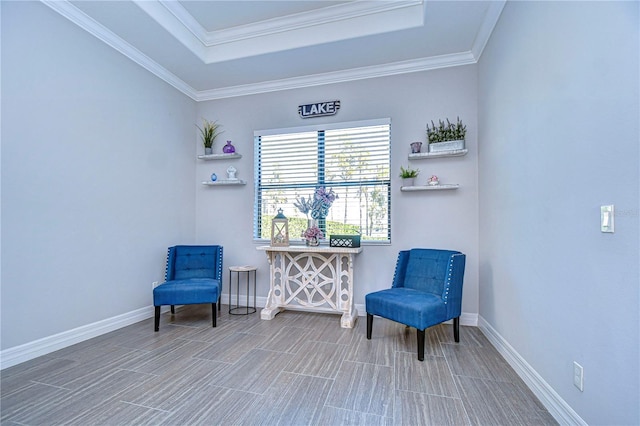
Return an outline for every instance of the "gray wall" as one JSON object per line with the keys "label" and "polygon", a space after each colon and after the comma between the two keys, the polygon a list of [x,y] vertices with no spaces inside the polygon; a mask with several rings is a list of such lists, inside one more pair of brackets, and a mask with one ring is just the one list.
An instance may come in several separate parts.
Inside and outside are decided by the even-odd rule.
{"label": "gray wall", "polygon": [[[176,243],[219,242],[225,246],[225,265],[253,263],[258,266],[258,296],[267,296],[267,259],[252,240],[253,186],[221,188],[200,185],[215,170],[220,176],[231,163],[238,169],[240,178],[253,181],[253,130],[305,125],[295,112],[298,104],[339,98],[343,105],[337,117],[313,119],[312,123],[390,117],[392,121],[392,245],[366,248],[357,258],[356,303],[362,304],[366,292],[388,286],[398,249],[417,246],[458,248],[468,254],[463,313],[481,315],[583,419],[592,424],[640,424],[638,411],[639,303],[638,3],[508,2],[479,65],[201,103],[196,104],[38,2],[2,2],[1,310],[3,350],[140,309],[151,308],[151,281],[161,279],[166,246]],[[433,173],[462,186],[458,191],[401,193],[398,166],[408,164],[409,142],[423,140],[426,120],[460,115],[469,126],[467,157],[411,162],[421,169],[420,183]],[[201,151],[193,124],[202,117],[219,120],[226,127],[218,146],[229,138],[245,157],[233,162],[207,162],[194,160]],[[599,205],[616,204],[616,234],[599,232]],[[585,389],[582,393],[572,386],[572,363],[575,359],[585,367]]]}
{"label": "gray wall", "polygon": [[39,2],[2,2],[2,275],[1,288],[2,350],[142,308],[151,309],[151,282],[162,278],[166,247],[177,242],[193,242],[194,235],[195,103]]}
{"label": "gray wall", "polygon": [[[480,314],[588,424],[640,424],[639,407],[639,209],[638,2],[508,2],[479,63],[479,92]],[[615,204],[615,234],[600,233],[600,205]],[[573,386],[573,360],[584,366],[584,393]]]}
{"label": "gray wall", "polygon": [[[199,103],[197,116],[217,120],[224,125],[225,132],[213,150],[219,153],[226,140],[231,140],[244,158],[232,161],[202,161],[197,164],[196,179],[204,182],[215,171],[218,176],[226,176],[225,170],[231,163],[238,171],[238,177],[250,183],[243,187],[200,187],[197,191],[197,238],[204,241],[219,241],[225,246],[225,264],[253,264],[258,266],[258,297],[266,297],[269,285],[268,264],[264,252],[258,252],[252,239],[253,209],[253,130],[294,127],[327,122],[345,122],[391,117],[392,229],[392,244],[383,246],[365,246],[363,252],[356,257],[355,276],[355,303],[363,306],[365,293],[390,286],[398,251],[413,247],[424,247],[456,249],[468,253],[462,311],[476,324],[478,299],[478,265],[476,104],[476,66],[467,66],[435,71],[360,81]],[[426,142],[426,121],[448,118],[455,119],[458,114],[468,126],[467,144],[470,153],[462,157],[413,161],[409,163],[410,143],[415,140]],[[459,183],[461,189],[449,191],[400,192],[399,166],[409,164],[422,171],[416,182],[424,185],[431,174],[439,175],[442,183]],[[336,116],[302,120],[297,113],[297,105],[332,99],[341,100],[341,108]]]}

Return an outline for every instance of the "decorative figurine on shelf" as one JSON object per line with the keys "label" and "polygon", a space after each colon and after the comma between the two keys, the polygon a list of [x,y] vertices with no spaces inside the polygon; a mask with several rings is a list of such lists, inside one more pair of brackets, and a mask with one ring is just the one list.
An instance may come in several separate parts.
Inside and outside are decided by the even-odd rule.
{"label": "decorative figurine on shelf", "polygon": [[227,171],[229,181],[230,180],[236,180],[236,174],[237,170],[233,166],[229,166],[226,171]]}
{"label": "decorative figurine on shelf", "polygon": [[277,247],[280,246],[289,246],[289,240],[288,219],[285,217],[281,208],[278,208],[278,214],[272,219],[271,234],[271,246]]}
{"label": "decorative figurine on shelf", "polygon": [[235,152],[235,148],[232,144],[230,140],[228,140],[222,150],[223,150],[223,153],[228,154],[236,153]]}
{"label": "decorative figurine on shelf", "polygon": [[429,185],[434,186],[439,184],[439,180],[437,176],[435,175],[433,175],[429,178],[428,183]]}
{"label": "decorative figurine on shelf", "polygon": [[216,173],[212,173],[211,176],[211,181],[213,182],[217,181],[217,177]]}
{"label": "decorative figurine on shelf", "polygon": [[410,144],[411,148],[411,153],[419,153],[421,152],[421,148],[422,142],[414,142]]}

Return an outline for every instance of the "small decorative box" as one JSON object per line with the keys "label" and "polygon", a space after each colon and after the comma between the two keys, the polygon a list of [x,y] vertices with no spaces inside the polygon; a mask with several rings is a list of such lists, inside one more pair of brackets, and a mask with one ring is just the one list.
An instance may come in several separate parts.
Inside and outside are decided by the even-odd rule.
{"label": "small decorative box", "polygon": [[330,247],[336,247],[355,248],[360,247],[360,235],[330,235]]}

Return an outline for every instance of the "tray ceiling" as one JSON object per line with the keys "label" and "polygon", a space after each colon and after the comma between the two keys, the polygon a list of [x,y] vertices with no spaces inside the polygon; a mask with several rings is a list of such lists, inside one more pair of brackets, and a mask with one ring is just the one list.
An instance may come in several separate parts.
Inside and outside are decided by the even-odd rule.
{"label": "tray ceiling", "polygon": [[199,101],[296,88],[476,63],[504,7],[504,1],[353,0],[349,1],[159,1],[155,0],[91,1],[41,0],[47,5],[194,99]]}

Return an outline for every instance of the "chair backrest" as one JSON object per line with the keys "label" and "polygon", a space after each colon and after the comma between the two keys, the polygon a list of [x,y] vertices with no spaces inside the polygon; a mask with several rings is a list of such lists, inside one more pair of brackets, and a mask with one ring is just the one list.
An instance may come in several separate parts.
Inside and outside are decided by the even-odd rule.
{"label": "chair backrest", "polygon": [[465,255],[459,252],[449,250],[427,249],[413,249],[399,252],[393,283],[393,287],[405,287],[430,293],[447,299],[449,295],[451,282],[459,279],[461,284],[463,274],[458,276],[460,272],[464,274]]}
{"label": "chair backrest", "polygon": [[165,276],[166,281],[187,279],[192,278],[210,278],[222,280],[222,261],[223,247],[218,245],[206,246],[181,245],[168,248],[166,271]]}

